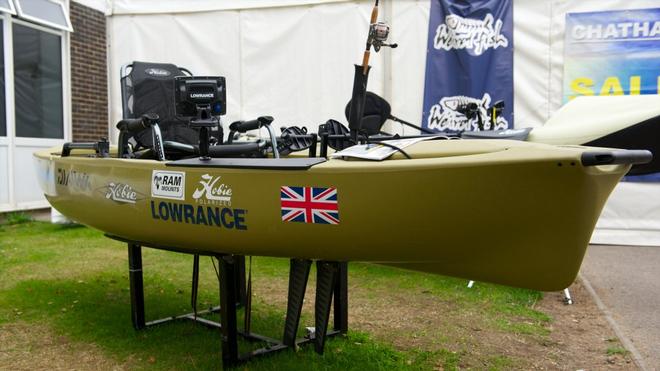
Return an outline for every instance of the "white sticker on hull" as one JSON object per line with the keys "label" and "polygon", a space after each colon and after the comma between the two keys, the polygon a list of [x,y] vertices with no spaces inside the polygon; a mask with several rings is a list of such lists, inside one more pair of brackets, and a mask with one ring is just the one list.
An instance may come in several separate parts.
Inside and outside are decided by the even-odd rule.
{"label": "white sticker on hull", "polygon": [[107,186],[105,194],[105,198],[113,200],[118,202],[129,203],[135,204],[138,198],[138,194],[131,186],[127,184],[111,182]]}
{"label": "white sticker on hull", "polygon": [[221,176],[212,176],[208,174],[205,174],[201,176],[199,183],[195,189],[192,197],[196,202],[201,203],[207,202],[212,204],[215,202],[230,205],[232,194],[232,188],[228,185],[221,181]]}
{"label": "white sticker on hull", "polygon": [[56,188],[56,184],[55,167],[54,162],[38,158],[35,157],[36,170],[37,176],[38,181],[41,188],[45,195],[50,196],[57,196]]}
{"label": "white sticker on hull", "polygon": [[185,172],[163,171],[154,170],[152,174],[151,185],[151,197],[181,200],[185,200]]}

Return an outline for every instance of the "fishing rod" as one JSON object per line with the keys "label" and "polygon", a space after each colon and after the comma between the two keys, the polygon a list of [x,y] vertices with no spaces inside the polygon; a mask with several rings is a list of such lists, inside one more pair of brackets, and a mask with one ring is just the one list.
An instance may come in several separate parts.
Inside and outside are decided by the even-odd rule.
{"label": "fishing rod", "polygon": [[362,64],[363,70],[363,75],[367,75],[368,71],[368,66],[370,55],[371,45],[371,25],[377,22],[378,15],[379,9],[378,11],[379,0],[375,0],[375,4],[373,8],[371,13],[370,24],[370,30],[369,35],[367,39],[366,46],[363,56],[363,60]]}
{"label": "fishing rod", "polygon": [[358,142],[365,102],[367,86],[368,76],[370,68],[369,63],[370,53],[373,46],[374,51],[379,52],[382,47],[387,47],[396,48],[398,44],[390,44],[386,43],[390,29],[389,25],[383,22],[378,22],[378,12],[379,0],[375,0],[375,3],[371,13],[369,28],[365,50],[363,56],[362,65],[355,65],[355,72],[350,110],[349,111],[349,126],[351,139],[354,143]]}

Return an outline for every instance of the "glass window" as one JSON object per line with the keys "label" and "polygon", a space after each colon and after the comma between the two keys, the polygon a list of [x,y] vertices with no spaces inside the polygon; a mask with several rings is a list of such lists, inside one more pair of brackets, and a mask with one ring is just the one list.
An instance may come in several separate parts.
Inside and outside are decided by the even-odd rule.
{"label": "glass window", "polygon": [[13,15],[17,15],[16,14],[13,2],[10,0],[0,0],[0,11],[5,12],[7,12]]}
{"label": "glass window", "polygon": [[3,36],[3,23],[4,22],[0,21],[0,136],[7,136],[6,123],[6,110],[5,87],[5,78],[4,71],[5,73],[4,58],[4,43],[1,41],[4,40]]}
{"label": "glass window", "polygon": [[68,31],[73,31],[67,11],[65,10],[63,2],[51,0],[15,0],[17,7],[19,17],[48,26]]}
{"label": "glass window", "polygon": [[50,138],[63,138],[63,110],[61,37],[56,35],[18,24],[14,22],[13,27],[15,114],[16,136],[23,137]]}

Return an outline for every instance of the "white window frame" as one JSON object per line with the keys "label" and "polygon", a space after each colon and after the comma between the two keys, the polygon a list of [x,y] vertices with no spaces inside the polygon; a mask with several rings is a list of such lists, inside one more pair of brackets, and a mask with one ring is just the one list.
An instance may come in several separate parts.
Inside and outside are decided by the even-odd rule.
{"label": "white window frame", "polygon": [[[7,151],[7,159],[6,163],[0,163],[0,166],[7,166],[7,176],[5,181],[8,187],[8,204],[0,204],[0,212],[5,211],[9,211],[15,208],[14,173],[14,126],[13,122],[14,112],[13,101],[14,103],[13,82],[13,47],[11,31],[11,16],[4,12],[0,17],[2,21],[3,33],[3,48],[5,84],[5,111],[6,137],[0,137],[0,145],[6,145]],[[11,69],[9,65],[11,62]]]}
{"label": "white window frame", "polygon": [[[60,145],[64,142],[71,141],[72,135],[71,108],[70,51],[70,34],[62,29],[53,29],[15,18],[6,13],[1,13],[0,18],[2,20],[4,52],[5,72],[6,137],[0,137],[0,145],[8,147],[7,165],[0,162],[0,166],[8,166],[7,172],[8,178],[8,204],[0,204],[0,212],[16,210],[31,209],[49,207],[48,201],[24,202],[17,202],[15,188],[15,174],[18,169],[14,169],[15,159],[15,148],[24,147],[38,147],[45,148]],[[63,109],[62,114],[63,138],[48,138],[16,137],[15,97],[13,37],[13,24],[16,24],[60,36],[62,76],[62,99]]]}
{"label": "white window frame", "polygon": [[9,5],[9,8],[6,8],[0,7],[0,12],[4,12],[8,13],[12,15],[17,15],[15,6],[13,0],[7,0]]}
{"label": "white window frame", "polygon": [[[55,142],[59,143],[63,140],[70,141],[71,136],[70,103],[70,92],[68,40],[68,34],[64,31],[51,29],[28,22],[16,19],[12,19],[12,26],[10,32],[12,32],[12,37],[11,41],[13,42],[13,24],[17,24],[59,36],[61,41],[62,73],[62,83],[63,115],[62,120],[63,128],[63,138],[48,138],[26,137],[19,137],[15,135],[16,131],[16,123],[14,94],[15,90],[14,83],[13,45],[12,43],[11,66],[11,95],[12,111],[11,122],[14,126],[12,132],[14,134],[15,144],[19,146],[32,145],[36,143],[43,143],[43,145],[49,145]],[[5,85],[9,88],[9,83]]]}
{"label": "white window frame", "polygon": [[60,30],[66,31],[73,32],[72,24],[71,23],[67,5],[63,1],[53,0],[44,0],[58,5],[62,8],[66,23],[66,27],[56,23],[55,23],[36,17],[24,13],[21,7],[20,0],[15,0],[15,4],[18,15],[20,18]]}

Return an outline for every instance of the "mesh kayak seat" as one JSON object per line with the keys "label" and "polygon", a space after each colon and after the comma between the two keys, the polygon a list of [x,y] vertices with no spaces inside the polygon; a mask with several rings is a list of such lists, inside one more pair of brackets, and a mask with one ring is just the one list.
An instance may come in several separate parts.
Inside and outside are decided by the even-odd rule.
{"label": "mesh kayak seat", "polygon": [[[122,105],[122,118],[137,118],[144,114],[153,113],[159,115],[163,140],[172,141],[193,145],[198,143],[199,137],[198,131],[189,127],[187,122],[176,119],[174,105],[174,80],[175,76],[192,75],[191,71],[173,64],[134,61],[121,67],[120,78]],[[149,130],[144,130],[132,137],[140,147],[152,147],[152,137]]]}

